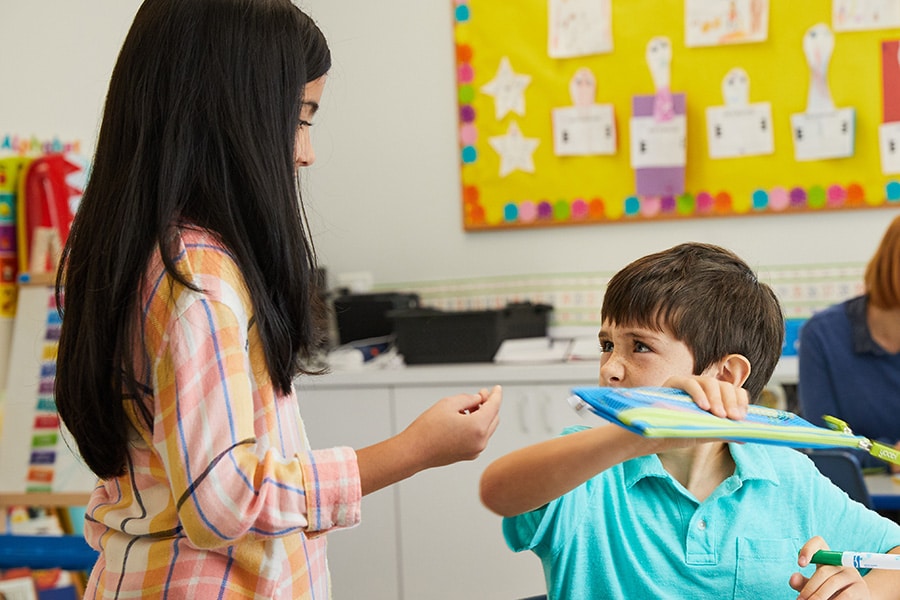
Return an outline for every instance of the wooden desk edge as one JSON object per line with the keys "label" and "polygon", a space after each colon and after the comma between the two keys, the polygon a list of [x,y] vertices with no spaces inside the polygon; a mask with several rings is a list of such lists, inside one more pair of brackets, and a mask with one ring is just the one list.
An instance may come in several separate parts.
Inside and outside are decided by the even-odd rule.
{"label": "wooden desk edge", "polygon": [[3,513],[0,517],[0,535],[6,533],[7,518],[6,509],[11,506],[42,506],[55,508],[77,506],[87,506],[91,493],[85,492],[61,493],[57,492],[35,493],[26,493],[0,493],[0,507]]}
{"label": "wooden desk edge", "polygon": [[19,285],[34,285],[55,286],[56,280],[56,271],[51,272],[35,273],[25,272],[27,273],[20,273],[18,280]]}
{"label": "wooden desk edge", "polygon": [[74,492],[70,493],[48,492],[46,493],[0,493],[0,507],[6,508],[6,507],[19,505],[32,506],[50,506],[54,507],[67,506],[86,506],[90,497],[90,492]]}

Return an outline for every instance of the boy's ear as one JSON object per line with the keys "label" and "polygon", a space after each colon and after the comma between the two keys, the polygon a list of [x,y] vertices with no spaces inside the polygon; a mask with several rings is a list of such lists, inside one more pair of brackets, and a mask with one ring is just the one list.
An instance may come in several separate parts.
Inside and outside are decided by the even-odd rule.
{"label": "boy's ear", "polygon": [[749,376],[751,371],[751,365],[749,360],[744,356],[740,354],[730,354],[720,361],[717,375],[717,379],[731,383],[738,387],[742,386]]}

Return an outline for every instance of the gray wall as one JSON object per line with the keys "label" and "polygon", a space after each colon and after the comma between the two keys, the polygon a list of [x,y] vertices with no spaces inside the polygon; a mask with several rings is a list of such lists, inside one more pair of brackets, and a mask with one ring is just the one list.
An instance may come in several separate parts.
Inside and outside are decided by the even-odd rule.
{"label": "gray wall", "polygon": [[[325,31],[333,50],[334,64],[313,133],[318,162],[302,174],[311,222],[320,258],[332,275],[362,271],[371,273],[376,284],[564,272],[614,271],[633,258],[689,239],[728,245],[756,266],[866,262],[897,209],[846,211],[832,213],[576,226],[528,230],[464,233],[461,227],[451,3],[444,0],[299,0]],[[10,133],[81,140],[88,149],[92,147],[110,71],[138,0],[1,0],[4,8],[0,29],[5,48],[16,48],[23,54],[16,67],[8,53],[0,98],[0,136]]]}

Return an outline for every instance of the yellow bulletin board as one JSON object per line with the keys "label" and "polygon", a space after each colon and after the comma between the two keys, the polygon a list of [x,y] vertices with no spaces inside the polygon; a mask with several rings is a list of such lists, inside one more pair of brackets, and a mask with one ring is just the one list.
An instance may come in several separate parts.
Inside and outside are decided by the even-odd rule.
{"label": "yellow bulletin board", "polygon": [[[807,29],[820,22],[832,27],[832,0],[770,0],[767,37],[763,42],[699,47],[685,46],[685,0],[612,0],[612,52],[571,58],[550,58],[548,51],[548,0],[455,0],[453,5],[459,115],[459,136],[464,228],[470,231],[562,225],[858,209],[900,204],[900,176],[882,175],[878,129],[884,120],[882,86],[882,41],[900,39],[900,28],[834,32],[834,47],[826,77],[836,109],[855,108],[855,145],[850,157],[805,161],[796,161],[790,115],[806,111],[811,72],[801,41]],[[687,128],[684,191],[670,196],[638,196],[628,147],[632,97],[656,92],[646,60],[647,43],[655,36],[668,36],[672,46],[671,93],[685,93]],[[723,105],[722,79],[733,67],[742,67],[750,77],[749,102],[770,102],[775,152],[769,155],[714,159],[709,156],[705,107]],[[573,105],[568,85],[577,69],[587,67],[596,75],[596,103],[613,104],[618,141],[615,155],[556,156],[553,146],[552,108]],[[511,111],[497,120],[495,98],[481,89],[496,76],[504,57],[514,72],[531,77],[524,92],[524,114]],[[524,137],[537,140],[531,172],[516,169],[501,176],[501,158],[489,140],[507,133],[514,122]]]}

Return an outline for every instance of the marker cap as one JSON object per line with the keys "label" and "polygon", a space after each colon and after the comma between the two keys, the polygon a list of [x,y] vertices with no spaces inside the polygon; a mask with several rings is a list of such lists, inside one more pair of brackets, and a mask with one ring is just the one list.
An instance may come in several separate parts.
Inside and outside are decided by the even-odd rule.
{"label": "marker cap", "polygon": [[811,560],[811,563],[826,565],[842,566],[842,552],[838,551],[824,550],[817,550],[814,554]]}

